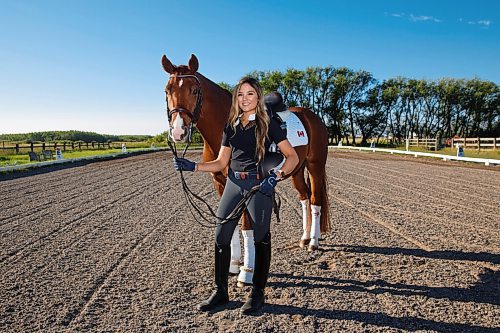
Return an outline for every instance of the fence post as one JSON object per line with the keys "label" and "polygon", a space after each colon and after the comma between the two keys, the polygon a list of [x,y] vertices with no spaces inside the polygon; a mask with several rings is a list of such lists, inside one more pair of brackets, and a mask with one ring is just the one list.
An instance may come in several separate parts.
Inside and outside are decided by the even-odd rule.
{"label": "fence post", "polygon": [[32,153],[34,150],[34,145],[32,141],[30,144],[30,149]]}
{"label": "fence post", "polygon": [[19,145],[17,142],[15,146],[16,154],[20,153],[19,152]]}
{"label": "fence post", "polygon": [[493,150],[496,150],[496,138],[497,137],[493,138]]}
{"label": "fence post", "polygon": [[480,139],[478,136],[477,141],[477,148],[479,152],[480,149]]}
{"label": "fence post", "polygon": [[42,145],[42,151],[45,150],[45,142],[43,142]]}
{"label": "fence post", "polygon": [[465,138],[467,137],[463,138],[464,142],[463,140],[464,148],[466,148],[467,138]]}
{"label": "fence post", "polygon": [[72,142],[71,145],[72,150],[74,150],[75,149],[74,142]]}

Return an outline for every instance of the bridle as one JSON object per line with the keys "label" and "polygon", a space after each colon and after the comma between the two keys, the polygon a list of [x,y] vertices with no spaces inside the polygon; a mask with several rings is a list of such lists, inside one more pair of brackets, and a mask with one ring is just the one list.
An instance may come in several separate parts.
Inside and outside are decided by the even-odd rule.
{"label": "bridle", "polygon": [[[196,75],[190,74],[185,74],[181,75],[175,75],[175,78],[194,78],[197,84],[196,91],[196,103],[193,112],[180,107],[176,107],[170,111],[168,104],[168,93],[167,96],[167,110],[169,125],[169,133],[172,129],[171,126],[171,122],[172,118],[175,113],[181,114],[183,113],[188,116],[191,120],[188,130],[186,144],[182,157],[184,157],[187,150],[192,141],[192,136],[193,126],[195,126],[201,115],[202,103],[203,95],[202,97],[201,83],[199,79]],[[175,143],[170,141],[167,134],[167,142],[173,152],[177,151]]]}

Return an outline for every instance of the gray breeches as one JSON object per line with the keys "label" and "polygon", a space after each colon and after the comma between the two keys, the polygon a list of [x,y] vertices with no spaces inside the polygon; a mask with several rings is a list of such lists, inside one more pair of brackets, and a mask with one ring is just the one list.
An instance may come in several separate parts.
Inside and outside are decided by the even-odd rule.
{"label": "gray breeches", "polygon": [[[249,200],[245,208],[249,214],[252,227],[254,231],[254,239],[255,243],[263,241],[270,230],[270,224],[272,209],[272,198],[256,191]],[[225,218],[230,214],[238,203],[252,187],[258,185],[263,180],[251,179],[244,180],[236,179],[230,170],[227,182],[217,210],[217,216]],[[235,228],[241,216],[241,214],[233,219],[216,227],[215,236],[215,242],[219,245],[227,245],[231,243],[231,239]]]}

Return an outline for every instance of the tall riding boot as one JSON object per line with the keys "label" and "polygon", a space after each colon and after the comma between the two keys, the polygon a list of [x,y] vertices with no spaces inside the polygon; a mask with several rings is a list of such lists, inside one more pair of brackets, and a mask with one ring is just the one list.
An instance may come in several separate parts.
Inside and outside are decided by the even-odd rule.
{"label": "tall riding boot", "polygon": [[269,236],[267,242],[261,242],[255,243],[255,265],[253,279],[253,289],[246,302],[241,309],[241,314],[250,314],[261,308],[265,302],[265,296],[264,292],[269,273],[271,257],[271,242]]}
{"label": "tall riding boot", "polygon": [[209,298],[197,305],[198,310],[203,311],[208,311],[212,310],[218,306],[226,304],[229,300],[228,293],[228,278],[231,255],[230,245],[225,245],[219,246],[215,243],[215,290]]}

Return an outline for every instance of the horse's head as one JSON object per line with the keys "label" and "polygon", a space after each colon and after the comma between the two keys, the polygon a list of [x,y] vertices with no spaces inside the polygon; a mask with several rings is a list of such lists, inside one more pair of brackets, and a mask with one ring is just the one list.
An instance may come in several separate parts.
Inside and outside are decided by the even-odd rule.
{"label": "horse's head", "polygon": [[162,60],[162,65],[164,70],[171,75],[165,87],[169,124],[168,135],[176,142],[184,142],[190,140],[192,125],[196,123],[200,115],[202,103],[202,97],[201,84],[199,79],[196,75],[198,68],[198,61],[195,55],[191,55],[188,65],[184,65],[174,66],[171,62],[164,54]]}

